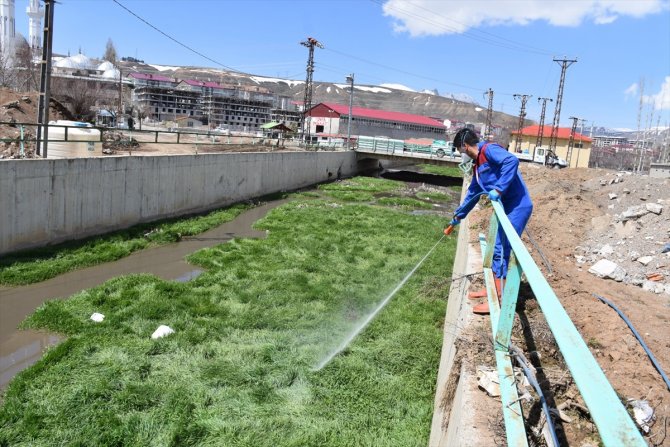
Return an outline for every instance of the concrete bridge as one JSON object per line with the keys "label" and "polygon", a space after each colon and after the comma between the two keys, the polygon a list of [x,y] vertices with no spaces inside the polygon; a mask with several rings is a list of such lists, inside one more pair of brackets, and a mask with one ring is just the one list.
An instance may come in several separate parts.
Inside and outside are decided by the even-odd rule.
{"label": "concrete bridge", "polygon": [[456,153],[447,153],[428,149],[419,151],[394,148],[363,148],[359,147],[355,149],[358,160],[372,159],[385,160],[389,160],[398,162],[417,163],[450,166],[457,166],[462,162],[460,154]]}

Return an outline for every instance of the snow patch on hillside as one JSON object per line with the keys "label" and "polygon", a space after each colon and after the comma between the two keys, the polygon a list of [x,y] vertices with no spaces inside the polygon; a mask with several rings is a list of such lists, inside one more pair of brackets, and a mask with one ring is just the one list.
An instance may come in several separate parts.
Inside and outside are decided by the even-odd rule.
{"label": "snow patch on hillside", "polygon": [[154,68],[160,72],[171,70],[169,71],[175,71],[183,67],[175,66],[167,66],[159,65],[147,64],[150,66]]}
{"label": "snow patch on hillside", "polygon": [[384,84],[380,84],[380,87],[384,87],[398,90],[402,90],[412,92],[416,92],[416,90],[412,89],[411,88],[401,84],[398,84],[386,83]]}
{"label": "snow patch on hillside", "polygon": [[253,81],[258,83],[265,82],[278,83],[282,82],[285,83],[291,87],[295,85],[303,84],[304,82],[305,81],[297,80],[291,80],[276,78],[263,77],[255,76],[250,76],[252,77],[248,77]]}

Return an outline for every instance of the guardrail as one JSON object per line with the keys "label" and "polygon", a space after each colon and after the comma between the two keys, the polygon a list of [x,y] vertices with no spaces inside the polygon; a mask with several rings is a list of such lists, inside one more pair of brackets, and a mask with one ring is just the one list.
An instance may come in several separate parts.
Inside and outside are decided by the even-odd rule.
{"label": "guardrail", "polygon": [[[648,446],[584,341],[508,219],[501,204],[492,201],[494,212],[491,218],[488,236],[479,235],[489,307],[495,354],[499,379],[508,446],[528,446],[527,439],[511,362],[510,339],[522,273],[524,273],[550,328],[568,367],[598,430],[603,444],[607,447],[643,447]],[[498,303],[493,274],[491,270],[494,244],[486,241],[495,241],[500,226],[512,246],[507,277],[504,285],[502,307]]]}

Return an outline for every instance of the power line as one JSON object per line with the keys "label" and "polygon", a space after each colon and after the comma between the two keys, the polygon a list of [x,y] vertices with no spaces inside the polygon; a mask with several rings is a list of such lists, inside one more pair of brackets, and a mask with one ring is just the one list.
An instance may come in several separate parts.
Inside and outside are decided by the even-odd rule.
{"label": "power line", "polygon": [[485,90],[480,88],[438,79],[413,73],[393,67],[386,65],[378,63],[356,56],[352,55],[330,48],[326,48],[326,51],[330,51],[343,56],[363,62],[368,64],[373,65],[400,73],[419,78],[436,82],[439,82],[460,87],[469,89],[474,90],[478,92],[484,92]]}
{"label": "power line", "polygon": [[150,27],[171,40],[179,45],[211,62],[216,64],[233,72],[242,73],[242,72],[238,70],[221,63],[209,57],[189,46],[181,42],[158,28],[122,4],[117,0],[111,0],[132,15]]}

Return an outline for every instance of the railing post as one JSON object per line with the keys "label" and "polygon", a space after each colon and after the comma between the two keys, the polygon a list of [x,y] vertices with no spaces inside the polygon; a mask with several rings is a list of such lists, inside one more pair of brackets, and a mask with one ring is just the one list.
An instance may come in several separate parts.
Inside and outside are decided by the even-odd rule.
{"label": "railing post", "polygon": [[512,253],[509,262],[507,270],[507,276],[504,280],[504,288],[502,292],[502,303],[496,333],[494,334],[495,340],[495,349],[508,352],[511,335],[520,285],[521,274],[521,270],[516,260],[514,253]]}

